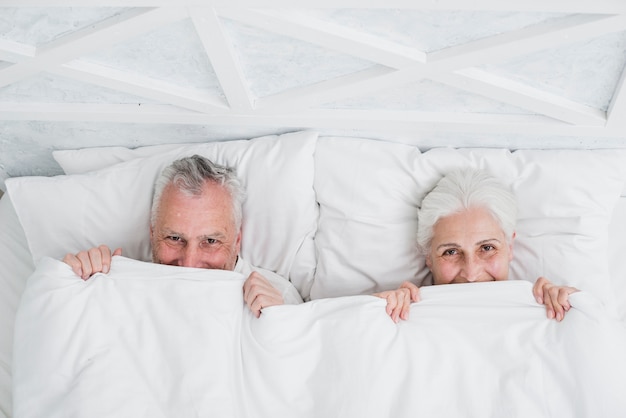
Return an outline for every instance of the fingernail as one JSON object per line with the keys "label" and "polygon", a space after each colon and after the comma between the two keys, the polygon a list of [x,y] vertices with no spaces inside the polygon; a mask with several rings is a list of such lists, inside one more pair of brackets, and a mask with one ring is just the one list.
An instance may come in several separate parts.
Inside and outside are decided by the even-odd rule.
{"label": "fingernail", "polygon": [[107,265],[103,265],[103,272],[104,274],[108,274],[110,267]]}

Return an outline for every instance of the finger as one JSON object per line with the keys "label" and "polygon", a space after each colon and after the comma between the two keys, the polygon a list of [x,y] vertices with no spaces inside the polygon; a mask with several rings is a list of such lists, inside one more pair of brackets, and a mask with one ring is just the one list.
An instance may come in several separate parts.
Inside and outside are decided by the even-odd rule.
{"label": "finger", "polygon": [[106,274],[110,271],[111,256],[112,257],[110,249],[106,246],[102,245],[98,247],[92,252],[90,252],[90,256],[94,255],[96,258],[95,262],[92,258],[92,264],[94,267],[94,271],[100,271]]}
{"label": "finger", "polygon": [[261,310],[263,309],[262,301],[261,303],[260,298],[255,298],[248,303],[247,304],[250,310],[255,316],[257,318],[259,318],[261,314]]}
{"label": "finger", "polygon": [[571,292],[570,288],[561,288],[558,294],[557,298],[557,302],[564,310],[566,313],[571,307],[571,306],[569,302],[569,296]]}
{"label": "finger", "polygon": [[392,319],[394,323],[398,323],[400,321],[400,317],[402,312],[402,307],[403,305],[401,299],[399,299],[397,294],[395,294],[394,297],[395,301],[395,305],[391,313],[391,319]]}
{"label": "finger", "polygon": [[[91,266],[92,271],[90,272],[93,274],[100,272],[103,272],[103,256],[107,257],[106,256],[106,252],[109,249],[101,246],[101,247],[92,248],[87,252]],[[110,252],[109,255],[110,258]]]}
{"label": "finger", "polygon": [[543,297],[544,289],[543,289],[547,281],[544,277],[539,277],[534,284],[532,289],[534,297],[539,304],[543,304]]}
{"label": "finger", "polygon": [[386,298],[387,302],[386,309],[386,313],[391,316],[392,320],[394,319],[394,313],[397,306],[397,299],[395,291],[391,291],[387,293]]}
{"label": "finger", "polygon": [[62,261],[70,266],[73,272],[78,276],[82,278],[82,271],[81,264],[80,260],[73,254],[69,253],[67,254],[66,254]]}
{"label": "finger", "polygon": [[566,290],[561,287],[554,286],[550,288],[549,292],[553,308],[555,312],[555,317],[557,321],[561,321],[564,317],[565,313],[563,305],[559,301],[562,300],[561,294]]}
{"label": "finger", "polygon": [[419,302],[421,299],[421,293],[420,288],[416,286],[416,288],[415,290],[411,290],[411,301],[414,302]]}
{"label": "finger", "polygon": [[555,312],[549,292],[548,288],[544,288],[544,292],[542,297],[543,301],[544,306],[545,305],[548,319],[552,319],[555,318]]}
{"label": "finger", "polygon": [[393,318],[396,323],[401,319],[404,320],[408,319],[408,315],[410,308],[411,301],[410,290],[406,288],[397,290],[395,295],[396,299],[396,306],[394,310],[394,314]]}
{"label": "finger", "polygon": [[244,295],[244,299],[247,303],[251,303],[254,299],[262,290],[266,286],[261,276],[253,272],[249,276],[244,283],[243,287]]}
{"label": "finger", "polygon": [[401,319],[406,320],[408,320],[410,312],[411,302],[412,296],[410,290],[409,292],[405,292],[404,297],[404,302],[402,306],[402,310],[400,315]]}
{"label": "finger", "polygon": [[244,283],[243,289],[245,302],[258,319],[262,309],[271,306],[282,304],[284,303],[281,293],[270,284],[264,277],[254,271]]}
{"label": "finger", "polygon": [[113,253],[113,256],[121,256],[122,254],[122,250],[121,248],[117,248]]}
{"label": "finger", "polygon": [[259,294],[252,299],[248,305],[250,309],[255,315],[258,318],[261,314],[263,309],[266,308],[277,305],[282,304],[282,297],[279,297],[273,294]]}
{"label": "finger", "polygon": [[77,252],[76,257],[79,261],[81,266],[80,267],[81,273],[80,275],[83,280],[87,280],[91,276],[93,272],[92,265],[90,259],[89,253],[86,251],[82,251],[78,253]]}
{"label": "finger", "polygon": [[564,288],[557,287],[553,287],[550,291],[550,295],[555,312],[555,317],[557,321],[561,321],[564,317],[565,313],[565,308],[564,304],[567,304],[567,294]]}
{"label": "finger", "polygon": [[413,283],[408,281],[406,281],[401,284],[400,288],[404,288],[409,290],[410,294],[410,297],[413,302],[415,302],[419,301],[420,294],[419,291],[419,287]]}

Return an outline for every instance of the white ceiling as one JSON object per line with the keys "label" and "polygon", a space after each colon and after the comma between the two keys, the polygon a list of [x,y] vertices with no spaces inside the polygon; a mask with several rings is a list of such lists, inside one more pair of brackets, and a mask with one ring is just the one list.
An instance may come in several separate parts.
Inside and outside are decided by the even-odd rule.
{"label": "white ceiling", "polygon": [[626,1],[622,0],[472,0],[369,0],[299,1],[121,0],[0,0],[0,176],[61,173],[49,154],[54,149],[110,145],[131,146],[239,138],[311,128],[330,134],[360,135],[410,143],[426,148],[436,146],[500,146],[510,148],[577,148],[626,147],[626,97],[623,74],[626,62]]}

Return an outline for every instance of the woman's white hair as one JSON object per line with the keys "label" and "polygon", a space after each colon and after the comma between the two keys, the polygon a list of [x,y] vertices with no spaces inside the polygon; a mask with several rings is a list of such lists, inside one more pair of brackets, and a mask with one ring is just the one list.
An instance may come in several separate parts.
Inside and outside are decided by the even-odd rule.
{"label": "woman's white hair", "polygon": [[477,169],[466,169],[451,172],[442,178],[433,189],[425,197],[418,212],[418,222],[417,243],[422,252],[426,253],[430,251],[433,235],[433,228],[439,219],[458,213],[471,208],[485,208],[499,224],[509,242],[512,238],[515,229],[517,214],[517,206],[515,198],[511,190],[497,179],[485,171]]}
{"label": "woman's white hair", "polygon": [[205,182],[213,182],[226,188],[232,198],[233,214],[237,230],[241,229],[243,213],[243,205],[246,195],[245,191],[233,168],[217,164],[206,158],[198,155],[192,155],[175,161],[164,169],[156,182],[153,196],[151,214],[151,225],[154,226],[161,201],[161,197],[164,190],[170,184],[174,185],[178,190],[191,196],[199,196],[202,192]]}

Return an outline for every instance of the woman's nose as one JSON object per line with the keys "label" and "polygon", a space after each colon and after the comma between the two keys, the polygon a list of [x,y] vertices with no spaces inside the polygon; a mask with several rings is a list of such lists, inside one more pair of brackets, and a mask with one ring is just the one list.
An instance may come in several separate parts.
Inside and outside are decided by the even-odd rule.
{"label": "woman's nose", "polygon": [[479,261],[472,257],[470,258],[466,258],[462,271],[462,277],[465,281],[470,282],[474,282],[478,280],[480,276],[481,268]]}

